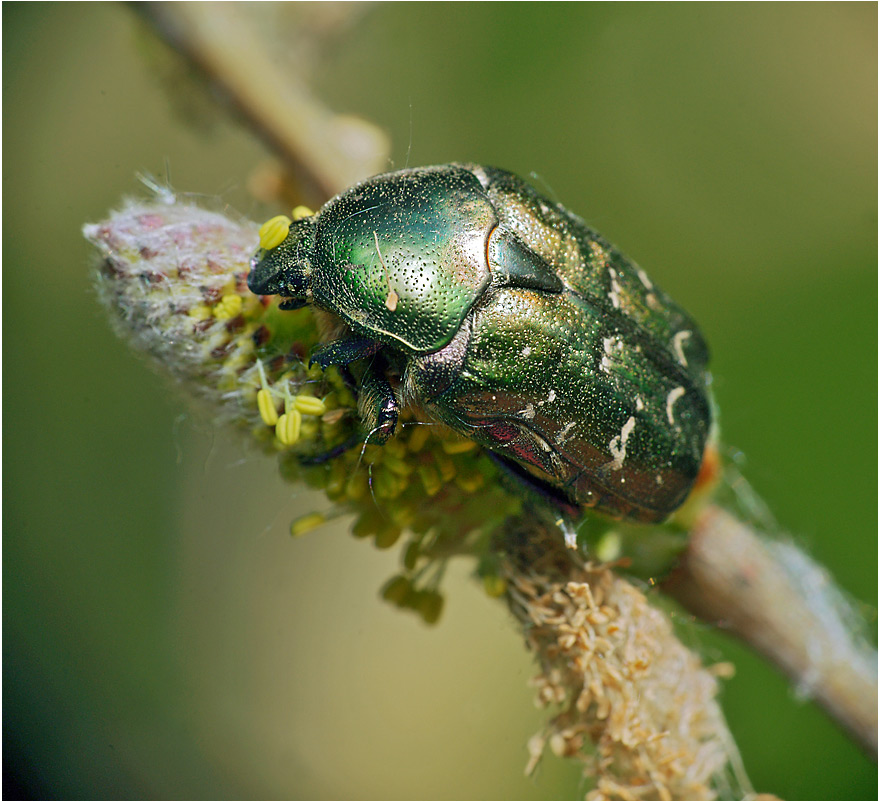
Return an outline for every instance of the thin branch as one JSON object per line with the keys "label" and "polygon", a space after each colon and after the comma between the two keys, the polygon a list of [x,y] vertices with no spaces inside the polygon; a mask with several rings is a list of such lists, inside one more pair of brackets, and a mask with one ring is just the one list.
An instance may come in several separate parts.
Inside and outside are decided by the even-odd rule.
{"label": "thin branch", "polygon": [[804,696],[814,699],[870,753],[877,756],[878,701],[877,682],[877,654],[860,635],[858,618],[833,582],[832,578],[792,543],[762,536],[718,507],[709,507],[693,527],[686,552],[677,570],[663,588],[699,618],[734,633],[777,666]]}
{"label": "thin branch", "polygon": [[146,3],[135,6],[168,42],[202,71],[208,79],[233,105],[265,143],[283,159],[287,167],[322,201],[364,178],[388,168],[389,139],[380,129],[358,117],[335,114],[314,97],[303,80],[293,71],[281,70],[248,24],[248,14],[254,13],[248,3],[179,3]]}

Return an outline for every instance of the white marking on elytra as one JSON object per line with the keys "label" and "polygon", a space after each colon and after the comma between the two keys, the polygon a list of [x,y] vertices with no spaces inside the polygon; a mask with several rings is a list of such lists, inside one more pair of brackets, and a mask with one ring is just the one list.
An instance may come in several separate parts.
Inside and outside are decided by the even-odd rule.
{"label": "white marking on elytra", "polygon": [[543,451],[550,454],[553,450],[551,446],[545,439],[533,432],[529,431],[528,432],[531,436],[534,443],[540,447]]}
{"label": "white marking on elytra", "polygon": [[621,434],[612,438],[609,444],[609,450],[613,458],[612,462],[608,464],[608,468],[613,471],[620,470],[623,466],[626,456],[626,443],[636,424],[636,420],[634,416],[630,416],[621,430]]}
{"label": "white marking on elytra", "polygon": [[637,271],[637,275],[641,282],[647,290],[653,289],[653,285],[646,273],[640,268]]}
{"label": "white marking on elytra", "polygon": [[623,350],[623,342],[613,337],[609,337],[603,338],[603,349],[605,353],[600,362],[600,367],[605,373],[610,372],[613,363],[609,357],[613,356],[614,349]]}
{"label": "white marking on elytra", "polygon": [[640,411],[644,410],[645,406],[643,401],[641,397],[640,396],[636,396],[636,411]]}
{"label": "white marking on elytra", "polygon": [[570,430],[576,425],[576,422],[568,422],[564,427],[556,436],[555,440],[556,440],[557,445],[563,445],[568,438]]}
{"label": "white marking on elytra", "polygon": [[490,182],[489,181],[488,177],[482,167],[478,166],[471,167],[471,172],[477,177],[484,189],[488,188]]}
{"label": "white marking on elytra", "polygon": [[529,357],[531,353],[531,348],[530,346],[526,346],[521,350],[521,355],[524,357]]}
{"label": "white marking on elytra", "polygon": [[525,408],[516,413],[526,419],[530,420],[535,417],[535,409],[533,404],[527,404]]}
{"label": "white marking on elytra", "polygon": [[388,269],[380,250],[378,239],[376,231],[373,231],[375,246],[379,259],[384,271],[385,280],[388,290],[385,303],[386,308],[391,312],[395,312],[399,301],[399,295],[391,286]]}
{"label": "white marking on elytra", "polygon": [[672,408],[676,401],[684,395],[686,391],[684,387],[679,386],[673,389],[668,395],[666,401],[666,407],[667,415],[670,425],[675,425]]}
{"label": "white marking on elytra", "polygon": [[[543,407],[545,404],[554,402],[556,400],[557,396],[555,389],[551,389],[548,394],[547,398],[538,402],[538,407]],[[533,405],[529,404],[526,409],[528,410],[531,409],[532,413],[530,417],[534,417],[534,409]]]}
{"label": "white marking on elytra", "polygon": [[687,367],[688,365],[686,357],[683,350],[683,344],[685,340],[692,336],[692,332],[688,330],[683,330],[674,335],[673,340],[673,347],[679,361],[683,367]]}
{"label": "white marking on elytra", "polygon": [[609,293],[609,297],[614,308],[619,309],[621,305],[619,294],[621,291],[621,287],[617,280],[617,271],[613,268],[609,267],[608,272],[611,279],[611,290]]}
{"label": "white marking on elytra", "polygon": [[657,474],[655,477],[655,481],[658,486],[662,485],[663,483],[663,479],[661,475]]}

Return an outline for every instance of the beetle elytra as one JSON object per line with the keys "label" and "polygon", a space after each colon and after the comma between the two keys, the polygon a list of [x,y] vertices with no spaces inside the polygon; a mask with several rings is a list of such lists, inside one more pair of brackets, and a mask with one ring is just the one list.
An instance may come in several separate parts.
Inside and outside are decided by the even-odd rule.
{"label": "beetle elytra", "polygon": [[694,321],[640,269],[573,214],[507,171],[465,163],[405,170],[372,177],[332,199],[314,215],[265,227],[261,248],[254,258],[247,285],[256,294],[282,296],[282,310],[311,304],[335,315],[343,323],[341,337],[320,347],[312,356],[313,364],[346,366],[363,359],[358,385],[360,415],[373,442],[383,442],[393,434],[401,405],[411,405],[493,452],[576,505],[590,507],[614,517],[649,522],[663,520],[683,502],[697,477],[711,424],[707,347]]}

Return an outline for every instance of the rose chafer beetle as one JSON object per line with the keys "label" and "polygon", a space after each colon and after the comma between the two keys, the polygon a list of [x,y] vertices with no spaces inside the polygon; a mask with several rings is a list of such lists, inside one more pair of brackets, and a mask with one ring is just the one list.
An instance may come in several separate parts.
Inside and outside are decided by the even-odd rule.
{"label": "rose chafer beetle", "polygon": [[567,209],[545,198],[518,177],[499,169],[463,163],[390,172],[364,181],[329,201],[317,214],[291,222],[284,218],[264,227],[247,283],[253,293],[282,295],[282,310],[312,304],[340,320],[336,338],[313,353],[312,362],[324,368],[366,360],[358,382],[360,414],[372,442],[383,442],[394,433],[401,406],[410,405],[488,449],[517,470],[574,505],[594,508],[613,517],[649,522],[663,520],[683,502],[698,475],[710,427],[706,344],[694,321],[635,265]]}

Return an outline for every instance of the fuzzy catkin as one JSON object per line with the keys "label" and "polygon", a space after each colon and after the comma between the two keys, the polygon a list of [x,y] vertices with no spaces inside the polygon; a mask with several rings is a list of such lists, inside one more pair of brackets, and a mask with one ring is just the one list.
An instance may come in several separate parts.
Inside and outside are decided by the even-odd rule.
{"label": "fuzzy catkin", "polygon": [[502,574],[508,583],[508,605],[523,627],[528,646],[536,656],[541,671],[534,679],[538,705],[558,709],[543,732],[531,739],[528,772],[534,771],[547,745],[556,755],[583,760],[585,774],[595,782],[589,799],[707,799],[740,797],[750,788],[717,700],[718,682],[715,673],[703,667],[698,657],[679,642],[667,617],[649,604],[646,594],[605,566],[579,563],[557,546],[553,533],[524,519],[514,537],[508,537]]}

